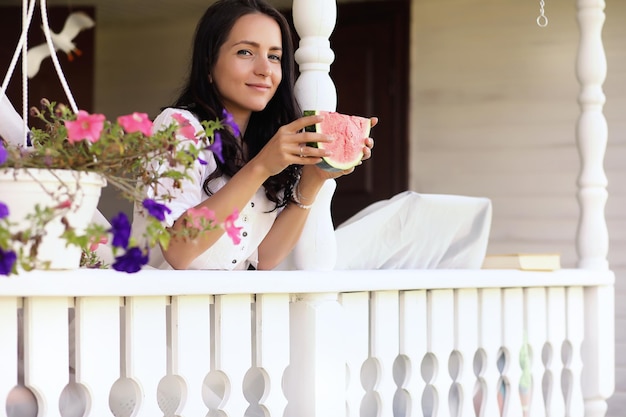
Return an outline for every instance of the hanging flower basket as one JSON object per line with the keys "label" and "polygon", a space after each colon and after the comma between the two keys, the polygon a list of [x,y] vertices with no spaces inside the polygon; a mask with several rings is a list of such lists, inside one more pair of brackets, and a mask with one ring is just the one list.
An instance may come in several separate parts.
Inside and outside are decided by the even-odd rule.
{"label": "hanging flower basket", "polygon": [[56,269],[74,269],[80,267],[81,247],[69,244],[63,236],[65,231],[71,228],[77,233],[82,233],[91,221],[97,208],[102,189],[106,184],[105,178],[96,173],[57,169],[24,168],[20,169],[6,168],[0,171],[0,193],[9,210],[8,219],[12,226],[8,228],[10,233],[34,231],[39,227],[37,219],[33,218],[34,210],[46,211],[40,218],[49,220],[45,225],[41,225],[44,231],[42,237],[32,242],[21,242],[17,240],[13,242],[13,249],[16,253],[20,251],[36,254],[36,265],[41,268]]}
{"label": "hanging flower basket", "polygon": [[[193,212],[190,218],[195,227],[179,233],[165,225],[165,215],[171,211],[166,205],[172,197],[160,185],[165,182],[173,183],[175,189],[202,160],[202,152],[209,150],[219,155],[221,151],[218,129],[233,128],[231,115],[225,114],[223,120],[203,121],[204,131],[197,132],[183,116],[167,128],[152,133],[152,123],[146,114],[134,113],[109,122],[102,114],[74,113],[65,106],[42,100],[42,108],[31,108],[31,113],[45,123],[44,129],[32,128],[29,133],[30,146],[16,145],[0,140],[0,275],[8,275],[22,270],[75,268],[79,266],[106,267],[100,259],[92,259],[94,245],[109,241],[114,258],[111,267],[123,272],[136,272],[148,262],[150,248],[159,245],[166,248],[172,236],[186,239],[221,226],[210,216],[195,223]],[[144,212],[150,224],[140,241],[131,236],[130,221],[122,211],[111,220],[110,228],[92,221],[96,212],[101,189],[105,185],[112,186]]]}

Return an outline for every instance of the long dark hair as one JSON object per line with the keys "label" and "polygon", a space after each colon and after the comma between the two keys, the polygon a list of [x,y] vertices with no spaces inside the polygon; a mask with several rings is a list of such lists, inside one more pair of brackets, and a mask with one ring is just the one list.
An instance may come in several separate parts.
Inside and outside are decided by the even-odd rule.
{"label": "long dark hair", "polygon": [[[275,20],[280,27],[282,39],[282,79],[275,94],[264,109],[258,112],[252,112],[243,140],[248,149],[248,160],[255,157],[281,126],[291,122],[302,115],[294,94],[295,70],[294,50],[290,28],[284,16],[275,8],[263,0],[219,0],[207,9],[196,28],[190,74],[178,99],[174,102],[173,107],[186,108],[194,113],[201,120],[209,120],[221,117],[224,106],[216,87],[208,80],[217,61],[220,48],[227,39],[234,24],[241,16],[257,13],[265,14]],[[216,160],[218,169],[209,176],[203,185],[203,189],[209,196],[212,192],[207,185],[210,180],[223,175],[231,177],[242,168],[245,163],[243,150],[234,136],[228,131],[221,131],[224,163]],[[264,183],[265,192],[269,200],[276,203],[276,208],[283,207],[292,196],[293,188],[301,172],[301,165],[291,165],[278,174],[268,178]]]}

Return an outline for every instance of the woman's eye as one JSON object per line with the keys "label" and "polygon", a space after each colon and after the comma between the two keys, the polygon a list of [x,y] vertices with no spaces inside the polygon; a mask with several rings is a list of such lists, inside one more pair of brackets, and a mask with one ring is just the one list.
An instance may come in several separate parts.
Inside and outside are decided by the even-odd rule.
{"label": "woman's eye", "polygon": [[274,60],[278,62],[280,62],[282,58],[280,55],[270,55],[269,58],[270,60]]}
{"label": "woman's eye", "polygon": [[239,55],[252,55],[252,53],[248,50],[240,50],[236,53]]}

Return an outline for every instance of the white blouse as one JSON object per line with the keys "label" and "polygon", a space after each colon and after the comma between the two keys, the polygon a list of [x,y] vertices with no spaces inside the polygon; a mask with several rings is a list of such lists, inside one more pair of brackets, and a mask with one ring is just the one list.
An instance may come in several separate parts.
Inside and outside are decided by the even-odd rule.
{"label": "white blouse", "polygon": [[[251,265],[256,267],[258,262],[258,247],[269,231],[275,221],[278,211],[274,210],[275,204],[265,196],[265,190],[261,187],[250,201],[241,210],[235,225],[242,228],[240,232],[241,240],[239,244],[235,245],[227,234],[222,235],[216,242],[189,265],[188,269],[227,270],[246,269]],[[165,223],[169,228],[187,209],[195,207],[208,198],[202,187],[206,179],[217,167],[213,152],[209,150],[202,150],[200,156],[206,163],[205,165],[195,160],[193,169],[189,173],[191,178],[182,180],[181,189],[173,189],[171,181],[163,184],[174,198],[171,202],[166,204],[171,211],[165,218]],[[167,127],[174,121],[173,114],[180,113],[193,125],[197,132],[204,132],[204,128],[193,113],[180,109],[167,108],[154,121],[153,130],[157,131]],[[172,269],[163,256],[159,245],[151,249],[149,265],[161,269]],[[133,235],[138,239],[146,227],[146,220],[136,205],[134,210],[133,229]],[[215,193],[226,184],[228,178],[220,177],[209,181],[209,189]],[[150,191],[148,198],[154,197]]]}

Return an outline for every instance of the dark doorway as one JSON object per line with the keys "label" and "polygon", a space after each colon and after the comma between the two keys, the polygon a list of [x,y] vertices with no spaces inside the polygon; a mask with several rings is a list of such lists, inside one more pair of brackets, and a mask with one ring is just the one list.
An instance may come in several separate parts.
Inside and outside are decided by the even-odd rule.
{"label": "dark doorway", "polygon": [[[357,168],[353,174],[337,179],[337,190],[333,199],[332,210],[334,225],[338,225],[361,209],[376,201],[389,198],[399,192],[406,190],[408,185],[408,106],[409,38],[410,6],[409,1],[397,0],[337,4],[337,24],[330,38],[330,43],[335,55],[335,61],[331,64],[330,75],[337,89],[337,112],[368,117],[375,116],[379,118],[379,124],[370,132],[375,141],[373,157]],[[290,18],[290,13],[284,13]]]}
{"label": "dark doorway", "polygon": [[408,108],[409,31],[410,11],[409,1],[381,1],[377,2],[338,4],[337,25],[329,41],[335,53],[335,60],[331,67],[330,75],[337,89],[337,110],[341,113],[379,117],[379,124],[372,129],[371,135],[375,140],[373,156],[350,175],[338,179],[332,207],[335,226],[372,202],[388,198],[408,187],[408,140],[407,136]]}

